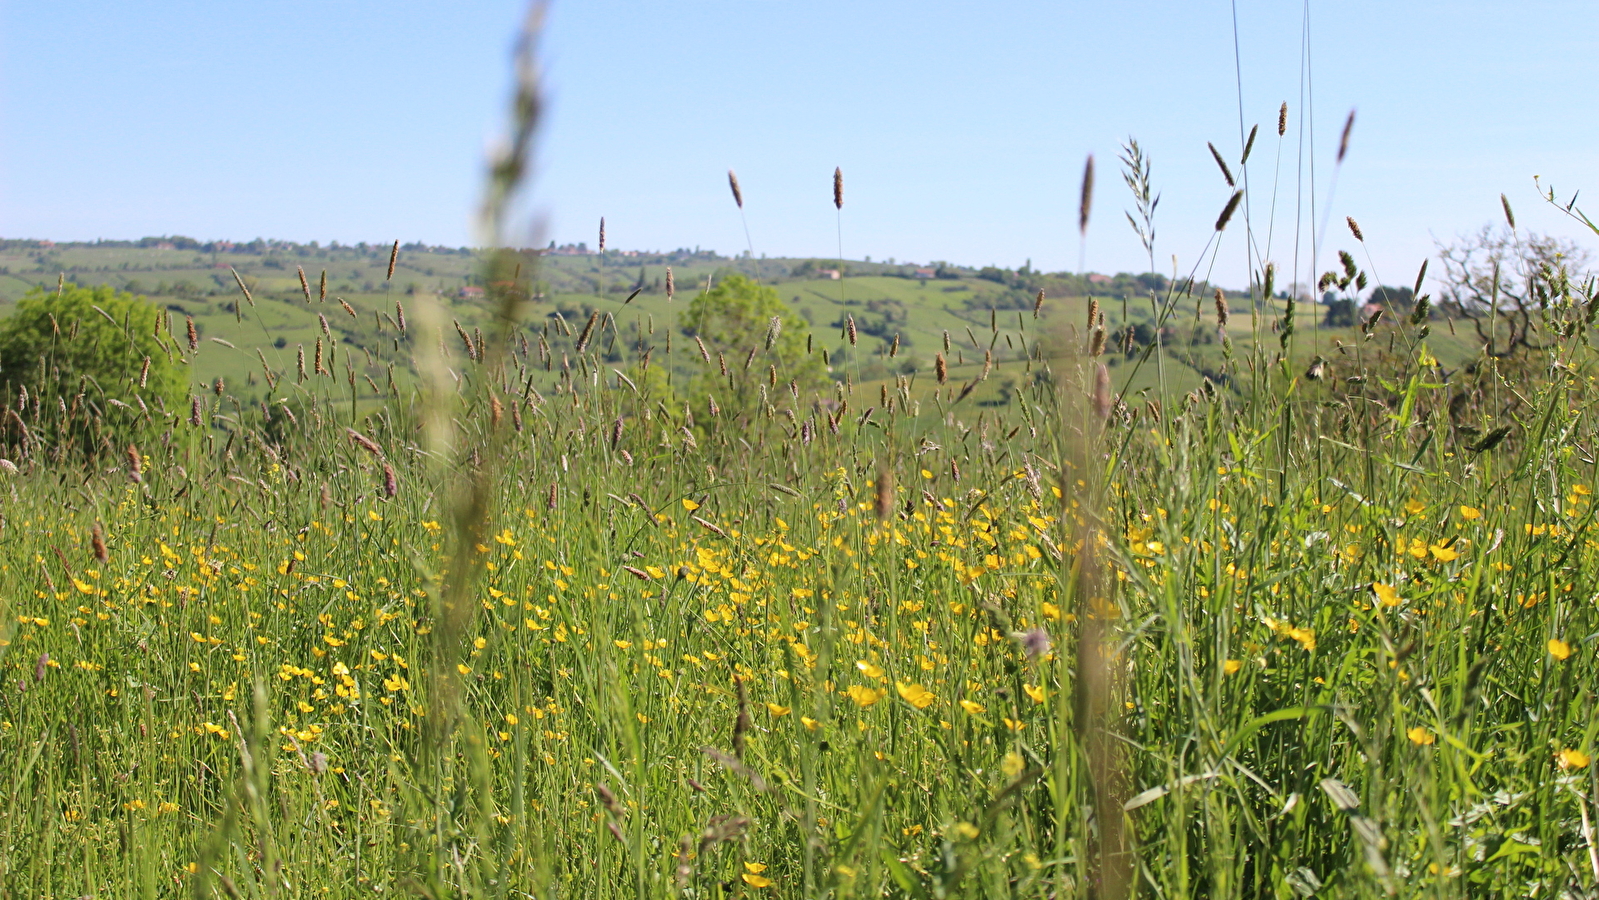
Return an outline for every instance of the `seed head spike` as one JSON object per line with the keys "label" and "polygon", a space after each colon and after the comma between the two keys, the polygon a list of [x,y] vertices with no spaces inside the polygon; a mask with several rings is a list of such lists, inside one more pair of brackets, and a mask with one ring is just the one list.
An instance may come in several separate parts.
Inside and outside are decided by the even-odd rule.
{"label": "seed head spike", "polygon": [[1094,176],[1094,163],[1092,153],[1086,159],[1080,195],[1079,218],[1080,235],[1085,235],[1091,211]]}

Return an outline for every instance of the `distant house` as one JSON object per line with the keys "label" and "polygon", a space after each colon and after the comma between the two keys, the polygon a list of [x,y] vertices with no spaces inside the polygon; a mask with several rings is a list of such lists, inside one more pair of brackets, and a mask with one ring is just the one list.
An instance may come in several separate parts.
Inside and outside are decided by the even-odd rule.
{"label": "distant house", "polygon": [[458,292],[458,298],[464,300],[468,300],[483,299],[485,292],[483,287],[471,285],[468,285],[461,288]]}
{"label": "distant house", "polygon": [[840,270],[836,269],[824,269],[816,271],[819,278],[835,280],[840,280],[842,276]]}
{"label": "distant house", "polygon": [[176,249],[175,244],[169,241],[162,241],[155,244],[155,249],[160,250],[172,250]]}
{"label": "distant house", "polygon": [[936,278],[937,270],[933,268],[916,268],[913,274],[915,278],[924,280]]}
{"label": "distant house", "polygon": [[1098,273],[1092,273],[1087,276],[1087,280],[1093,284],[1109,284],[1113,279],[1109,276]]}

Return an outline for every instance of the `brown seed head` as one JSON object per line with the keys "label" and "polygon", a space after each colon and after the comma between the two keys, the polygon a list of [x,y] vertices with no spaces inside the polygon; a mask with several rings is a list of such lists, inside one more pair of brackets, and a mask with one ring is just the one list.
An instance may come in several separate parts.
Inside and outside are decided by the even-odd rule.
{"label": "brown seed head", "polygon": [[935,371],[938,385],[946,384],[948,375],[947,366],[947,362],[943,354],[940,353],[935,356]]}
{"label": "brown seed head", "polygon": [[189,421],[192,426],[198,427],[202,424],[201,409],[201,402],[199,396],[191,396],[191,411]]}
{"label": "brown seed head", "polygon": [[1098,298],[1090,298],[1087,316],[1087,328],[1091,329],[1096,326],[1100,310],[1100,306]]}
{"label": "brown seed head", "polygon": [[246,300],[252,307],[255,305],[252,297],[247,287],[238,273],[230,266],[230,270],[234,276],[237,284],[244,296]]}
{"label": "brown seed head", "polygon": [[1102,355],[1106,341],[1106,334],[1104,328],[1095,328],[1092,334],[1090,349],[1090,356],[1096,358]]}
{"label": "brown seed head", "polygon": [[1216,163],[1221,170],[1225,180],[1229,187],[1236,187],[1234,178],[1222,156],[1213,143],[1206,143]]}
{"label": "brown seed head", "polygon": [[735,202],[740,210],[743,206],[743,201],[739,183],[735,171],[729,168],[728,173],[729,184]]}
{"label": "brown seed head", "polygon": [[591,315],[576,343],[576,352],[581,353],[585,350],[595,327],[599,320],[599,314],[596,310]]}
{"label": "brown seed head", "polygon": [[1045,291],[1041,288],[1037,293],[1033,313],[1033,318],[1037,319],[1039,315],[1046,296]]}
{"label": "brown seed head", "polygon": [[1279,112],[1277,130],[1279,137],[1285,136],[1288,114],[1288,105],[1286,101],[1282,103]]}
{"label": "brown seed head", "polygon": [[833,200],[836,209],[841,210],[843,199],[843,180],[841,168],[836,167],[833,177]]}
{"label": "brown seed head", "polygon": [[675,292],[675,283],[672,269],[668,266],[666,269],[665,282],[665,289],[667,302],[672,302]]}
{"label": "brown seed head", "polygon": [[389,498],[394,498],[397,494],[397,476],[394,468],[389,462],[383,462],[384,484],[384,495]]}
{"label": "brown seed head", "polygon": [[894,498],[894,479],[891,471],[885,467],[880,467],[877,476],[875,487],[875,511],[878,519],[882,520],[886,519],[892,514]]}
{"label": "brown seed head", "polygon": [[1108,370],[1103,364],[1098,364],[1095,371],[1095,382],[1093,392],[1093,403],[1094,411],[1098,419],[1103,420],[1108,417],[1113,402],[1110,378]]}
{"label": "brown seed head", "polygon": [[399,246],[399,241],[395,240],[391,248],[391,252],[387,268],[386,281],[392,280],[396,265]]}
{"label": "brown seed head", "polygon": [[1355,111],[1352,109],[1349,113],[1341,135],[1339,147],[1336,158],[1336,163],[1341,164],[1347,152],[1350,138],[1355,117]]}
{"label": "brown seed head", "polygon": [[1094,165],[1092,153],[1087,158],[1085,165],[1080,194],[1079,219],[1080,234],[1085,234],[1091,211],[1094,180]]}
{"label": "brown seed head", "polygon": [[1214,300],[1219,329],[1226,329],[1229,319],[1229,309],[1224,295],[1221,289],[1217,288],[1214,293]]}
{"label": "brown seed head", "polygon": [[605,219],[601,216],[599,225],[598,246],[598,252],[602,254],[606,247],[606,236]]}
{"label": "brown seed head", "polygon": [[142,482],[142,458],[139,451],[136,446],[130,444],[127,450],[127,454],[129,469],[129,475],[131,480],[136,483]]}
{"label": "brown seed head", "polygon": [[1359,241],[1363,243],[1363,234],[1357,222],[1350,216],[1346,216],[1346,221],[1353,236]]}
{"label": "brown seed head", "polygon": [[1514,215],[1506,195],[1501,193],[1501,204],[1508,224],[1514,230],[1516,226]]}
{"label": "brown seed head", "polygon": [[319,302],[325,302],[327,291],[327,269],[322,269],[319,284]]}
{"label": "brown seed head", "polygon": [[847,314],[847,325],[846,323],[848,341],[852,347],[857,344],[857,328],[854,320],[852,314]]}
{"label": "brown seed head", "polygon": [[1219,232],[1223,230],[1236,210],[1242,198],[1242,191],[1235,191],[1225,206],[1216,223],[1215,227],[1215,231]]}
{"label": "brown seed head", "polygon": [[144,356],[138,383],[141,390],[146,388],[152,359],[148,356]]}
{"label": "brown seed head", "polygon": [[407,323],[403,306],[400,301],[396,300],[396,322],[399,329],[402,334],[407,332]]}
{"label": "brown seed head", "polygon": [[99,522],[94,522],[91,531],[91,546],[93,554],[96,560],[103,565],[109,562],[109,554],[104,539],[102,527]]}
{"label": "brown seed head", "polygon": [[189,349],[191,353],[197,352],[199,342],[197,329],[192,317],[186,317],[187,340]]}
{"label": "brown seed head", "polygon": [[1244,166],[1251,152],[1258,133],[1258,123],[1252,127],[1247,139],[1246,144],[1240,162],[1240,166]]}

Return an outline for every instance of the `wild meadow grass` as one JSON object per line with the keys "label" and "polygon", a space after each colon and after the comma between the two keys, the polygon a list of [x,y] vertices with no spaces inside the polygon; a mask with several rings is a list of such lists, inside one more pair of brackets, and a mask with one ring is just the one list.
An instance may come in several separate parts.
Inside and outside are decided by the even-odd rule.
{"label": "wild meadow grass", "polygon": [[410,335],[422,387],[354,420],[336,378],[309,376],[295,401],[253,415],[212,392],[145,446],[84,460],[50,441],[69,432],[49,405],[17,410],[4,480],[0,748],[7,778],[0,832],[2,896],[837,896],[1591,896],[1594,888],[1596,613],[1592,354],[1584,296],[1551,305],[1544,327],[1562,338],[1534,359],[1478,359],[1471,373],[1442,373],[1417,322],[1377,323],[1360,359],[1345,353],[1313,381],[1269,357],[1270,336],[1237,351],[1234,386],[1138,404],[1116,396],[1080,333],[1036,345],[1024,389],[1004,408],[961,405],[961,385],[835,390],[796,398],[759,362],[728,376],[767,384],[766,403],[713,415],[647,391],[642,355],[623,371],[596,365],[556,328],[549,356],[514,339],[468,356],[444,329]]}

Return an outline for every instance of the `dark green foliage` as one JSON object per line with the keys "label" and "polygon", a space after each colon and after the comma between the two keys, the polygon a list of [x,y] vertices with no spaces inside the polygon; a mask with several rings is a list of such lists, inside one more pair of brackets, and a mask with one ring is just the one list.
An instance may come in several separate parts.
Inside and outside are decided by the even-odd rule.
{"label": "dark green foliage", "polygon": [[1327,327],[1351,327],[1357,324],[1357,313],[1355,301],[1348,298],[1338,298],[1327,303],[1323,325]]}
{"label": "dark green foliage", "polygon": [[[185,370],[172,359],[174,350],[155,335],[165,331],[164,312],[150,302],[106,285],[89,288],[67,283],[61,291],[36,288],[19,301],[16,311],[0,323],[0,390],[10,408],[20,410],[30,429],[44,421],[71,434],[83,450],[104,449],[106,441],[117,443],[133,439],[186,407],[188,380]],[[3,431],[7,440],[18,439],[14,421]]]}
{"label": "dark green foliage", "polygon": [[[807,352],[807,323],[786,305],[776,290],[739,275],[729,275],[711,290],[694,298],[683,320],[684,334],[701,339],[713,363],[692,381],[690,394],[697,407],[705,408],[701,401],[714,397],[724,413],[735,416],[759,411],[759,384],[765,384],[768,401],[778,407],[791,398],[787,387],[792,380],[802,393],[819,385],[825,379],[825,369],[819,355]],[[777,382],[774,386],[767,380],[739,377],[731,381],[722,375],[719,355],[730,371],[742,374],[747,364],[750,370],[776,368]],[[768,341],[774,317],[781,323],[774,340]]]}

